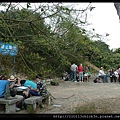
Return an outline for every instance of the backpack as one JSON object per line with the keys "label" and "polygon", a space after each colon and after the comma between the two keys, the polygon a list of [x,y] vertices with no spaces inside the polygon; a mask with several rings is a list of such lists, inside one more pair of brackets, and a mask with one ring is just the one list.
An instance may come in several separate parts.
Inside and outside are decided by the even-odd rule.
{"label": "backpack", "polygon": [[60,84],[56,81],[51,81],[50,84],[54,86],[58,86]]}
{"label": "backpack", "polygon": [[17,95],[17,92],[15,88],[13,87],[14,88],[10,88],[10,94],[13,98],[14,97]]}
{"label": "backpack", "polygon": [[47,94],[47,88],[45,83],[43,83],[41,91],[42,96],[46,96]]}
{"label": "backpack", "polygon": [[9,83],[8,85],[7,83],[4,95],[4,97],[7,101],[8,100],[16,99],[16,97],[15,97],[17,94],[17,92],[15,88],[14,90],[9,87]]}
{"label": "backpack", "polygon": [[92,82],[97,83],[97,79],[96,79]]}
{"label": "backpack", "polygon": [[4,98],[7,99],[11,96],[14,97],[16,96],[17,92],[14,88],[9,88],[9,84],[7,84],[5,91]]}
{"label": "backpack", "polygon": [[[10,94],[13,98],[14,97],[18,94],[17,93],[16,87],[13,86],[12,88],[9,87]],[[12,80],[9,84],[9,86],[14,85],[14,82]]]}
{"label": "backpack", "polygon": [[92,81],[95,83],[99,83],[97,82],[101,79],[97,78],[94,78],[96,79]]}
{"label": "backpack", "polygon": [[40,92],[39,93],[40,96],[44,96],[48,93],[47,92],[46,84],[42,82],[39,82],[37,85],[37,89],[38,87]]}

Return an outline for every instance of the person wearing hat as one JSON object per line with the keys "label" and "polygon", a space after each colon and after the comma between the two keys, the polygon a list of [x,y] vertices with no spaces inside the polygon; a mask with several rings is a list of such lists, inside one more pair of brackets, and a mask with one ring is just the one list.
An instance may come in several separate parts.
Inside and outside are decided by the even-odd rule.
{"label": "person wearing hat", "polygon": [[[13,85],[12,84],[14,83],[11,83],[10,78],[9,80],[6,76],[2,75],[0,78],[0,84],[3,86],[0,87],[0,91],[2,91],[1,97],[5,97],[6,98],[12,96],[13,97],[16,95],[15,92],[13,96],[11,93],[12,88],[13,90]],[[3,83],[8,83],[6,85]],[[12,82],[13,82],[13,81],[12,80]]]}
{"label": "person wearing hat", "polygon": [[15,78],[12,74],[10,77],[10,80],[14,80]]}
{"label": "person wearing hat", "polygon": [[[9,79],[8,79],[10,82],[10,90],[13,91],[15,90],[16,92],[17,95],[17,88],[15,87],[21,86],[18,82],[18,78],[12,75],[11,75]],[[14,96],[14,95],[13,94],[13,96]]]}

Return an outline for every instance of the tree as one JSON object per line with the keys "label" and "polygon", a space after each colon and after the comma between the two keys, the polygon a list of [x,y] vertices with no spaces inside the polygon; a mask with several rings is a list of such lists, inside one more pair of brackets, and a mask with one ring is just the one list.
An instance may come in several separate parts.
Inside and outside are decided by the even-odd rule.
{"label": "tree", "polygon": [[[41,73],[44,77],[49,77],[52,75],[60,74],[64,69],[69,70],[69,66],[71,65],[71,62],[76,62],[76,64],[80,64],[82,62],[88,61],[94,64],[99,67],[100,65],[104,65],[106,69],[110,67],[110,63],[114,59],[109,59],[112,52],[109,50],[108,46],[104,42],[91,40],[89,36],[91,33],[86,30],[83,26],[88,25],[87,19],[87,15],[88,11],[86,10],[92,11],[90,4],[84,9],[77,10],[72,6],[65,6],[61,3],[42,3],[38,5],[35,9],[31,9],[31,3],[26,3],[26,8],[22,7],[22,8],[16,8],[17,4],[7,3],[0,3],[6,7],[5,11],[0,11],[0,40],[5,43],[7,42],[18,45],[19,52],[16,58],[16,70],[19,74],[19,72],[23,72],[29,76],[33,76],[37,74],[37,73]],[[13,66],[13,64],[6,64],[9,63],[13,63],[13,60],[9,55],[10,59],[6,59],[8,56],[2,56],[1,62],[1,66],[6,66],[3,68],[8,68],[7,73]],[[109,60],[106,62],[107,58]]]}

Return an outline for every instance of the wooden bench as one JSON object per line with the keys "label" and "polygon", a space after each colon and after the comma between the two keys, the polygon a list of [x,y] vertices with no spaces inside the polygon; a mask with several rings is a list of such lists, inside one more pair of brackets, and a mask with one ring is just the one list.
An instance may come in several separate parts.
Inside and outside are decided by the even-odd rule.
{"label": "wooden bench", "polygon": [[25,103],[27,106],[27,110],[30,114],[30,112],[34,112],[38,106],[39,108],[41,104],[42,105],[44,102],[49,103],[48,101],[49,99],[49,94],[47,94],[47,95],[43,97],[44,96],[32,96],[29,98],[25,99]]}
{"label": "wooden bench", "polygon": [[16,102],[21,100],[23,97],[24,96],[18,95],[17,95],[11,99],[0,98],[0,112],[3,113],[10,113],[14,114],[16,111]]}

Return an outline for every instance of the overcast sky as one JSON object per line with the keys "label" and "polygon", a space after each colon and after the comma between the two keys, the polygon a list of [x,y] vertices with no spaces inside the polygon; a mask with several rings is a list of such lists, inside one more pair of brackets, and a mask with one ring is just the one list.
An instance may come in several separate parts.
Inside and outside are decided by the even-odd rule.
{"label": "overcast sky", "polygon": [[92,6],[97,7],[92,11],[89,13],[91,14],[89,18],[88,16],[88,21],[94,25],[92,25],[88,27],[95,28],[95,32],[99,34],[105,35],[105,33],[111,34],[108,36],[110,37],[107,37],[106,43],[110,46],[110,50],[112,47],[113,49],[116,48],[120,48],[120,25],[119,18],[117,14],[117,12],[114,6],[114,3],[110,2],[106,3],[91,3]]}
{"label": "overcast sky", "polygon": [[116,48],[120,48],[120,25],[119,18],[117,14],[117,12],[114,6],[114,3],[112,2],[92,2],[91,4],[89,3],[91,2],[86,3],[80,2],[76,3],[72,2],[73,3],[63,3],[66,4],[73,4],[77,7],[75,8],[78,9],[84,8],[82,9],[86,8],[89,4],[91,5],[90,6],[95,7],[91,12],[89,10],[88,14],[87,21],[92,24],[87,27],[88,30],[92,30],[93,27],[95,29],[95,33],[105,36],[107,32],[110,35],[107,37],[102,37],[104,42],[109,45],[109,48],[112,49]]}

